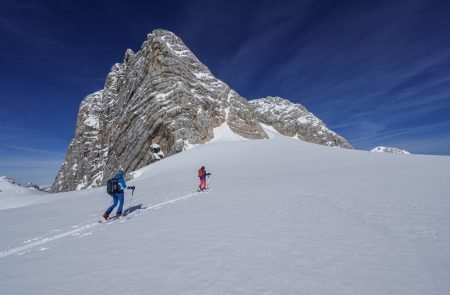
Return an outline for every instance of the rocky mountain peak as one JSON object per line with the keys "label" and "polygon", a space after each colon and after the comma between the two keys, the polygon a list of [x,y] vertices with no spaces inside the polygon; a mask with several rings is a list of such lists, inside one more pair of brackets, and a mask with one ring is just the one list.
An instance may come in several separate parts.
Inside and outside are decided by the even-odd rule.
{"label": "rocky mountain peak", "polygon": [[[215,78],[206,66],[205,67],[175,34],[164,30],[156,30],[150,33],[138,52],[126,51],[123,63],[115,64],[107,76],[103,89],[87,96],[80,105],[75,136],[69,147],[65,161],[55,180],[52,191],[66,191],[101,185],[120,168],[130,172],[160,159],[161,155],[168,156],[186,149],[193,145],[208,142],[214,137],[213,129],[225,123],[234,132],[245,138],[254,139],[268,138],[266,134],[259,123],[251,106],[225,83]],[[154,153],[150,148],[156,144],[160,147],[160,152]]]}
{"label": "rocky mountain peak", "polygon": [[104,88],[87,96],[80,104],[75,135],[68,148],[67,155],[51,189],[52,192],[68,191],[103,185],[118,169],[132,171],[196,145],[211,141],[214,137],[214,128],[221,127],[246,139],[260,139],[269,138],[259,122],[271,125],[283,134],[322,144],[351,147],[345,140],[326,128],[322,122],[300,105],[275,97],[249,102],[226,84],[215,77],[205,65],[200,62],[179,37],[169,31],[157,29],[147,36],[139,51],[126,50],[122,63],[114,64],[106,78]]}
{"label": "rocky mountain peak", "polygon": [[300,104],[289,101],[280,97],[270,97],[253,100],[249,102],[254,108],[261,123],[272,126],[280,133],[284,135],[297,138],[306,141],[329,146],[334,146],[346,148],[354,148],[345,139],[329,129],[326,126],[322,121]]}

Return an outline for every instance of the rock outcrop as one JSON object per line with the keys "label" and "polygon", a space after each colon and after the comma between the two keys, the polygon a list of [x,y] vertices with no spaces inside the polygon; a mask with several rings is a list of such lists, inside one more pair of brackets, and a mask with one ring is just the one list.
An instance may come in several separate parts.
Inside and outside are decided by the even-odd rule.
{"label": "rock outcrop", "polygon": [[325,124],[313,114],[300,104],[295,104],[285,99],[278,97],[268,97],[249,101],[254,108],[261,123],[271,126],[280,133],[284,135],[297,138],[306,141],[323,145],[334,146],[352,149],[352,145],[344,138],[336,133],[327,128]]}
{"label": "rock outcrop", "polygon": [[74,138],[69,145],[63,165],[57,175],[51,190],[52,192],[65,191],[85,188],[89,185],[94,184],[98,185],[102,183],[103,171],[105,161],[107,157],[107,149],[103,143],[103,134],[100,129],[100,119],[102,115],[104,105],[103,102],[103,91],[98,91],[87,96],[82,102],[79,109]]}
{"label": "rock outcrop", "polygon": [[87,96],[81,103],[77,120],[75,136],[68,148],[65,160],[51,188],[51,192],[68,191],[103,185],[118,169],[132,171],[196,145],[208,142],[214,138],[214,128],[227,124],[227,128],[245,139],[263,139],[268,138],[259,121],[271,125],[282,133],[321,144],[351,147],[343,138],[324,127],[323,123],[311,114],[313,127],[301,123],[295,112],[287,112],[283,120],[275,120],[261,111],[257,102],[250,103],[211,73],[184,44],[181,39],[169,31],[156,30],[149,34],[138,52],[126,51],[123,63],[115,64],[108,75],[103,89]]}
{"label": "rock outcrop", "polygon": [[[232,90],[228,85],[214,77],[206,66],[202,64],[177,36],[165,30],[155,30],[150,34],[137,53],[127,49],[123,63],[114,65],[106,80],[104,89],[87,96],[81,104],[77,121],[76,134],[69,146],[65,160],[50,191],[54,192],[67,191],[102,185],[118,168],[131,171],[147,165],[161,158],[161,155],[169,156],[197,144],[205,143],[213,138],[213,129],[226,122],[232,131],[246,138],[253,139],[267,138],[252,108],[245,99]],[[161,154],[152,152],[151,144],[159,145]]]}
{"label": "rock outcrop", "polygon": [[410,152],[406,150],[401,149],[393,147],[392,147],[379,146],[372,149],[371,152],[381,152],[385,153],[402,154],[410,154]]}

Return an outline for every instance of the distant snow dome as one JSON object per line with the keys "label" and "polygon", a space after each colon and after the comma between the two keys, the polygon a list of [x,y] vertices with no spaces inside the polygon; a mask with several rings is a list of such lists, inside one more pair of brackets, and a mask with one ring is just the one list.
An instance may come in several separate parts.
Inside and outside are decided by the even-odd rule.
{"label": "distant snow dome", "polygon": [[371,150],[371,152],[382,152],[386,153],[401,154],[409,154],[411,153],[405,150],[393,147],[389,147],[379,146]]}
{"label": "distant snow dome", "polygon": [[28,188],[21,186],[20,182],[11,178],[4,176],[0,176],[0,210],[8,209],[26,206],[43,200],[48,194],[33,188]]}
{"label": "distant snow dome", "polygon": [[0,176],[0,182],[5,181],[6,181],[14,185],[21,186],[21,183],[18,181],[14,179],[10,178],[6,176]]}

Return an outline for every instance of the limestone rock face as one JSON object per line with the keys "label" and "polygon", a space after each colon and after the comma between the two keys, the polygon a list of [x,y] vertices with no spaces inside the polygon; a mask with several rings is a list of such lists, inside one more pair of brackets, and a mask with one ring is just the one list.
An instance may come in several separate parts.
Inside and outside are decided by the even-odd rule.
{"label": "limestone rock face", "polygon": [[68,148],[65,160],[52,185],[51,192],[56,192],[76,190],[103,185],[117,170],[132,171],[174,154],[190,148],[194,145],[208,142],[214,138],[214,128],[227,124],[231,131],[247,139],[263,139],[268,138],[260,123],[271,125],[281,133],[308,141],[351,148],[347,141],[325,127],[323,123],[300,105],[276,98],[270,98],[249,102],[212,74],[197,58],[175,34],[164,30],[156,30],[149,34],[138,52],[127,49],[123,62],[114,65],[107,77],[103,89],[87,96],[81,103],[78,115],[75,135]]}
{"label": "limestone rock face", "polygon": [[93,183],[100,184],[102,180],[101,178],[103,149],[101,142],[100,122],[100,118],[103,107],[103,91],[99,91],[87,96],[82,102],[79,109],[76,126],[75,137],[69,145],[64,163],[57,175],[51,191],[65,191],[84,188]]}
{"label": "limestone rock face", "polygon": [[[65,160],[52,187],[51,192],[69,191],[102,185],[119,169],[130,171],[140,168],[160,159],[162,155],[169,156],[189,148],[193,145],[208,142],[214,137],[213,129],[226,122],[232,131],[246,138],[253,139],[267,139],[267,135],[262,128],[251,105],[226,84],[214,77],[206,66],[202,64],[177,36],[166,30],[156,30],[150,33],[138,52],[126,51],[123,63],[114,65],[106,79],[104,89],[87,96],[80,105],[75,136],[69,146]],[[160,145],[160,153],[154,153],[151,149],[152,144]]]}
{"label": "limestone rock face", "polygon": [[254,108],[261,123],[271,126],[284,135],[297,138],[309,142],[330,146],[334,146],[352,149],[352,145],[344,138],[327,128],[325,124],[313,114],[300,104],[295,104],[285,99],[278,97],[267,97],[260,99],[253,100],[249,102]]}

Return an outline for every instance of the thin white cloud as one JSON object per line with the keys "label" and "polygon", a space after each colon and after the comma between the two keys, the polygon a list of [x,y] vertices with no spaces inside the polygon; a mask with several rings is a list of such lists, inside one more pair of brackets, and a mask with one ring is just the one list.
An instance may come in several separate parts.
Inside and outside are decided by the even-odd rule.
{"label": "thin white cloud", "polygon": [[33,153],[37,153],[54,155],[63,156],[64,158],[65,154],[64,153],[55,151],[41,149],[29,147],[19,146],[12,145],[8,145],[0,144],[0,148],[6,148],[15,150],[19,151],[23,151]]}
{"label": "thin white cloud", "polygon": [[8,176],[18,180],[22,183],[31,182],[41,184],[48,184],[52,183],[65,157],[44,158],[36,156],[0,156],[0,176]]}

